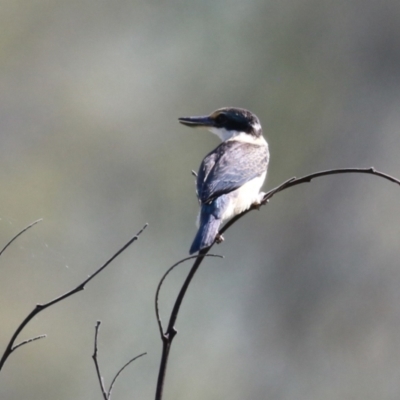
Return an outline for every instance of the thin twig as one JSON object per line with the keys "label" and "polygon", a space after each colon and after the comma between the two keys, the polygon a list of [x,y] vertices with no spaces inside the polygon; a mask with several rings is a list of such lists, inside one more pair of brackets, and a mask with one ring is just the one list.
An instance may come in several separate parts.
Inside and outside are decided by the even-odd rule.
{"label": "thin twig", "polygon": [[140,234],[144,231],[148,224],[145,224],[143,228],[121,248],[104,264],[99,268],[91,275],[84,281],[75,288],[56,298],[44,304],[37,304],[35,308],[31,311],[18,327],[12,336],[4,352],[0,361],[0,372],[3,367],[5,362],[10,355],[15,349],[14,344],[16,339],[20,333],[31,320],[39,313],[45,309],[67,298],[80,291],[84,290],[87,283],[89,282],[103,270],[117,257],[125,250],[134,242],[139,238]]}
{"label": "thin twig", "polygon": [[98,338],[99,328],[101,324],[101,321],[97,321],[95,328],[94,348],[94,352],[93,353],[92,358],[94,362],[97,375],[99,382],[100,388],[103,395],[104,400],[108,400],[108,396],[105,388],[104,381],[103,377],[102,377],[97,357],[98,347]]}
{"label": "thin twig", "polygon": [[[374,175],[400,185],[400,180],[392,176],[376,170],[373,166],[368,168],[351,168],[335,169],[316,172],[299,178],[293,177],[267,192],[262,199],[261,206],[266,205],[271,198],[276,194],[286,189],[305,183],[309,183],[314,179],[319,177],[339,174],[352,173],[358,173]],[[220,231],[221,235],[237,221],[252,210],[259,209],[261,205],[253,205],[252,207],[228,221]]]}
{"label": "thin twig", "polygon": [[78,285],[83,287],[79,290],[83,290],[85,285],[90,281],[104,269],[116,258],[130,246],[131,244],[139,239],[139,237],[147,227],[148,226],[147,222],[140,231],[131,239],[120,249],[101,267],[91,275],[80,285]]}
{"label": "thin twig", "polygon": [[22,342],[18,344],[13,347],[13,351],[14,351],[18,348],[24,345],[34,341],[39,340],[43,338],[45,338],[48,336],[45,334],[41,335],[39,335],[35,337],[33,337]]}
{"label": "thin twig", "polygon": [[43,220],[44,219],[38,219],[27,226],[23,229],[10,240],[3,248],[0,252],[0,257],[6,249],[21,235],[29,229],[35,225]]}
{"label": "thin twig", "polygon": [[[156,291],[155,300],[155,309],[156,317],[159,328],[161,338],[163,338],[164,334],[163,330],[162,323],[159,311],[159,295],[161,287],[164,281],[171,271],[179,265],[191,259],[194,259],[198,257],[197,255],[188,257],[182,259],[170,267],[165,273],[161,279],[159,283]],[[223,258],[223,256],[211,254],[206,254],[208,255],[204,255],[204,257],[212,257]]]}
{"label": "thin twig", "polygon": [[368,168],[348,168],[336,169],[321,171],[304,176],[300,178],[294,177],[283,183],[277,187],[271,190],[265,194],[263,201],[267,200],[277,193],[291,187],[304,183],[310,182],[314,179],[319,177],[338,174],[353,173],[361,173],[375,175],[400,185],[400,180],[394,177],[379,171],[377,171],[373,166]]}
{"label": "thin twig", "polygon": [[97,356],[98,352],[98,341],[99,329],[102,321],[97,321],[95,328],[94,347],[94,351],[92,356],[95,366],[96,372],[98,379],[100,387],[104,400],[110,400],[112,391],[116,381],[124,369],[134,361],[139,358],[147,354],[148,353],[143,353],[135,357],[130,360],[120,368],[114,377],[110,385],[108,392],[105,387],[104,380],[101,373],[100,367]]}
{"label": "thin twig", "polygon": [[[187,289],[193,277],[204,258],[213,245],[209,247],[201,250],[188,275],[177,297],[172,311],[166,333],[161,336],[163,345],[156,390],[155,400],[162,400],[165,377],[171,344],[176,332],[174,325],[178,316],[179,310]],[[383,178],[400,185],[400,180],[384,173],[378,171],[372,168],[350,168],[321,171],[299,178],[292,177],[280,185],[266,193],[263,198],[261,204],[256,205],[236,216],[226,223],[218,233],[222,234],[228,229],[237,221],[249,212],[255,209],[259,209],[261,205],[265,205],[275,194],[294,186],[311,181],[312,179],[323,176],[347,173],[362,173],[375,175]]]}
{"label": "thin twig", "polygon": [[145,352],[135,357],[130,360],[122,367],[120,369],[115,376],[112,381],[108,392],[108,400],[110,400],[113,387],[117,379],[121,373],[126,367],[139,358],[148,354]]}

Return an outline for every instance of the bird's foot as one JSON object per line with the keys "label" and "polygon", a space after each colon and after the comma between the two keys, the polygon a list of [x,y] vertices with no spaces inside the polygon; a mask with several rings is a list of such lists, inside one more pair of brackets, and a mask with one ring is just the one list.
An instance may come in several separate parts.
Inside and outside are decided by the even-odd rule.
{"label": "bird's foot", "polygon": [[224,237],[220,234],[219,233],[216,235],[215,242],[218,244],[222,243],[224,241]]}
{"label": "bird's foot", "polygon": [[260,192],[257,199],[252,205],[252,207],[258,210],[259,210],[261,206],[266,204],[268,201],[267,199],[265,202],[264,197],[267,194],[263,192]]}

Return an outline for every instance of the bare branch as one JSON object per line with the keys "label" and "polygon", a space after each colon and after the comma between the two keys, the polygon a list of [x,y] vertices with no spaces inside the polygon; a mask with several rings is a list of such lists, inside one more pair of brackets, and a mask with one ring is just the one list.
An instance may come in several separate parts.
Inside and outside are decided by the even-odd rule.
{"label": "bare branch", "polygon": [[[157,321],[159,328],[161,338],[162,340],[164,336],[163,329],[161,319],[159,311],[159,305],[158,307],[159,301],[159,295],[161,287],[164,281],[171,271],[179,265],[188,260],[197,258],[198,256],[196,255],[194,256],[187,257],[183,259],[182,259],[170,267],[163,276],[160,281],[157,288],[155,298],[155,310]],[[214,257],[223,258],[223,256],[211,254],[206,254],[208,255],[204,255],[204,257]]]}
{"label": "bare branch", "polygon": [[[160,400],[162,399],[165,377],[171,344],[176,332],[174,325],[178,316],[179,310],[187,289],[193,277],[204,258],[213,245],[200,251],[178,295],[171,313],[167,329],[165,334],[162,333],[162,325],[156,310],[163,346],[157,384],[155,399]],[[261,205],[265,205],[275,194],[294,186],[308,182],[318,177],[337,174],[352,173],[362,173],[375,175],[400,185],[400,180],[384,173],[378,171],[372,168],[350,168],[321,171],[299,178],[294,177],[289,179],[265,194],[260,204],[255,204],[249,209],[229,220],[218,233],[222,234],[228,229],[237,221],[249,212],[255,209],[259,209]],[[158,308],[156,299],[156,309]],[[167,271],[167,274],[171,271]]]}
{"label": "bare branch", "polygon": [[42,221],[42,219],[38,219],[27,226],[23,229],[10,240],[3,248],[0,252],[0,257],[6,249],[20,236],[29,229],[38,223]]}
{"label": "bare branch", "polygon": [[130,360],[120,368],[115,376],[112,381],[109,388],[108,393],[106,390],[103,377],[102,376],[97,356],[98,352],[98,341],[99,329],[102,321],[97,321],[95,328],[94,347],[94,351],[92,356],[95,366],[96,372],[99,382],[100,387],[104,400],[110,400],[112,391],[116,381],[124,369],[134,361],[139,358],[147,354],[148,353],[143,353],[135,357]]}
{"label": "bare branch", "polygon": [[[376,170],[373,166],[369,168],[348,168],[319,171],[299,178],[293,177],[267,192],[262,199],[261,205],[265,205],[274,195],[286,189],[305,183],[309,183],[314,179],[319,177],[339,174],[354,173],[368,174],[377,176],[399,185],[400,185],[400,180],[392,176]],[[221,235],[234,224],[238,220],[251,211],[255,209],[259,209],[260,205],[253,205],[252,207],[228,221],[220,231]]]}
{"label": "bare branch", "polygon": [[120,369],[115,376],[111,383],[108,393],[108,399],[112,398],[111,397],[111,393],[114,385],[117,379],[121,373],[126,367],[139,358],[145,355],[147,355],[147,353],[145,352],[135,357],[130,360],[122,367]]}
{"label": "bare branch", "polygon": [[131,245],[131,244],[139,239],[139,237],[147,227],[149,225],[146,223],[141,230],[120,249],[101,267],[91,275],[80,285],[77,287],[82,287],[82,288],[78,290],[83,290],[86,284],[90,281],[104,269],[116,258]]}
{"label": "bare branch", "polygon": [[0,372],[5,362],[12,352],[15,350],[14,345],[16,339],[20,333],[31,320],[39,313],[45,309],[71,296],[80,291],[84,290],[87,283],[89,282],[103,270],[117,257],[125,250],[134,242],[139,238],[140,234],[144,231],[148,224],[145,224],[143,228],[121,248],[104,264],[99,268],[91,275],[84,281],[75,288],[56,298],[44,304],[37,304],[35,308],[31,311],[18,327],[12,336],[6,348],[0,361]]}
{"label": "bare branch", "polygon": [[14,351],[18,348],[24,345],[40,339],[45,338],[48,336],[45,334],[41,335],[38,336],[34,337],[33,337],[22,342],[16,345],[12,348],[12,351]]}
{"label": "bare branch", "polygon": [[97,357],[98,347],[98,338],[99,328],[101,324],[101,321],[97,321],[95,328],[94,348],[94,352],[92,356],[95,366],[97,375],[99,382],[100,388],[103,395],[104,400],[108,400],[108,396],[104,385],[104,380],[101,374],[101,373]]}
{"label": "bare branch", "polygon": [[276,188],[271,190],[264,196],[264,200],[271,198],[275,194],[288,188],[304,183],[310,182],[314,179],[319,177],[338,174],[353,173],[361,173],[375,175],[400,185],[400,180],[387,174],[378,171],[373,167],[368,168],[348,168],[336,169],[321,171],[299,178],[294,177],[280,185]]}
{"label": "bare branch", "polygon": [[161,400],[162,398],[163,390],[170,348],[173,340],[177,332],[174,326],[178,316],[179,310],[186,292],[195,274],[211,247],[209,247],[200,251],[195,260],[180,290],[171,313],[167,329],[164,335],[161,327],[161,337],[163,345],[156,390],[155,400]]}

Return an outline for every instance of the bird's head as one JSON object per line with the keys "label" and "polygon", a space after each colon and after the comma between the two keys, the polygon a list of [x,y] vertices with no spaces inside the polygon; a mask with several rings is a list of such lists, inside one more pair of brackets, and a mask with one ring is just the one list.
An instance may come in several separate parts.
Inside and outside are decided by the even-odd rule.
{"label": "bird's head", "polygon": [[259,120],[256,115],[247,110],[239,108],[228,107],[219,109],[206,116],[201,116],[185,117],[179,118],[179,122],[187,126],[194,127],[202,127],[207,129],[218,136],[223,141],[234,139],[252,142],[253,141],[262,136],[262,129]]}

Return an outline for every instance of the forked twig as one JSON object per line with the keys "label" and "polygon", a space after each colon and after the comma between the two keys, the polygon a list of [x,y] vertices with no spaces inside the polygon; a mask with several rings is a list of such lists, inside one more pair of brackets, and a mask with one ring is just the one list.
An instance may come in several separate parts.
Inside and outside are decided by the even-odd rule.
{"label": "forked twig", "polygon": [[201,250],[195,260],[180,290],[172,310],[166,332],[163,334],[161,329],[162,352],[157,383],[155,400],[161,400],[162,397],[169,354],[172,342],[177,332],[174,326],[178,315],[181,304],[192,279],[211,247],[206,249]]}
{"label": "forked twig", "polygon": [[94,348],[94,352],[92,356],[95,366],[96,372],[99,382],[100,387],[104,400],[110,400],[112,391],[116,381],[124,369],[134,361],[139,358],[147,354],[148,353],[143,353],[135,357],[130,360],[120,368],[114,377],[110,385],[108,392],[107,392],[104,384],[104,380],[101,374],[100,368],[97,356],[98,352],[98,339],[99,329],[102,321],[97,321],[95,328]]}
{"label": "forked twig", "polygon": [[[138,239],[140,235],[146,228],[149,224],[145,224],[141,230],[122,247],[105,263],[91,275],[75,288],[56,298],[44,304],[37,304],[35,308],[31,311],[18,327],[12,336],[0,360],[0,372],[4,365],[4,364],[12,352],[23,345],[29,343],[44,336],[41,336],[26,340],[15,346],[14,343],[18,336],[28,323],[39,313],[45,309],[67,298],[80,291],[84,290],[87,283],[88,283],[103,270],[117,257],[133,243]],[[32,224],[24,230],[28,229]]]}
{"label": "forked twig", "polygon": [[[170,267],[165,273],[161,279],[159,283],[156,291],[155,300],[155,309],[156,317],[159,328],[161,338],[163,338],[164,334],[160,315],[159,310],[159,295],[161,287],[164,281],[171,271],[177,267],[179,265],[191,259],[194,259],[198,257],[197,255],[188,257],[182,259]],[[204,255],[204,257],[212,257],[223,258],[223,256],[211,254],[206,254],[208,255]]]}

